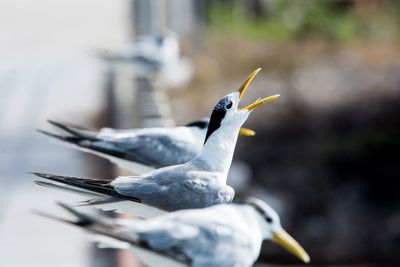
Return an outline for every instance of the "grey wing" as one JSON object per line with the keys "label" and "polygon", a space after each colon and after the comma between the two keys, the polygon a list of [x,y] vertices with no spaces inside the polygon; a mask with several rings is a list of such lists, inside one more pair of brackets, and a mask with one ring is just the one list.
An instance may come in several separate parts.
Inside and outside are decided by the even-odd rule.
{"label": "grey wing", "polygon": [[139,231],[134,233],[139,237],[139,240],[152,250],[156,251],[169,256],[180,261],[187,262],[192,262],[189,256],[185,254],[183,248],[185,244],[191,241],[197,240],[199,236],[199,230],[195,227],[191,225],[182,224],[178,222],[168,221],[162,221],[151,224],[151,222],[149,226],[144,227],[143,231]]}
{"label": "grey wing", "polygon": [[210,223],[206,224],[201,222],[203,218],[197,218],[197,220],[191,222],[175,220],[157,222],[141,232],[136,233],[143,242],[152,250],[160,252],[178,260],[187,262],[191,262],[192,266],[203,266],[212,267],[216,266],[220,267],[227,266],[244,266],[242,265],[235,265],[239,262],[248,260],[247,254],[251,249],[251,241],[246,238],[243,234],[228,226],[224,225]]}
{"label": "grey wing", "polygon": [[225,184],[221,183],[217,173],[204,171],[192,171],[192,166],[189,164],[182,164],[184,165],[172,166],[154,171],[146,176],[129,178],[125,179],[121,178],[114,180],[112,184],[115,190],[122,195],[140,198],[143,203],[167,211],[173,211],[183,209],[187,209],[202,208],[217,204],[231,202],[234,196],[234,190]]}
{"label": "grey wing", "polygon": [[197,178],[190,175],[191,172],[186,172],[183,164],[176,166],[160,169],[144,177],[123,178],[119,178],[113,181],[112,185],[118,193],[130,197],[134,196],[141,199],[142,203],[167,211],[173,211],[183,209],[201,208],[220,203],[228,202],[233,196],[233,190],[225,189],[226,185],[221,185],[217,183],[213,173],[201,172],[197,173],[202,178]]}
{"label": "grey wing", "polygon": [[114,189],[119,193],[126,196],[140,196],[144,199],[141,199],[142,203],[168,211],[172,211],[182,209],[182,205],[191,205],[191,201],[186,201],[185,197],[186,193],[184,192],[185,188],[181,188],[175,179],[176,177],[169,175],[168,172],[160,175],[149,176],[141,178],[133,178],[126,182],[117,180],[113,182]]}
{"label": "grey wing", "polygon": [[135,161],[156,168],[185,163],[192,159],[197,153],[197,151],[193,151],[192,147],[190,143],[174,139],[165,135],[139,135],[133,138],[123,138],[111,141],[113,145],[124,152],[124,159]]}
{"label": "grey wing", "polygon": [[234,197],[234,190],[232,187],[219,183],[217,177],[212,173],[205,173],[208,175],[205,175],[200,172],[195,172],[197,177],[192,177],[182,183],[191,193],[190,199],[199,201],[203,201],[201,207],[205,207],[217,204],[228,203],[232,201]]}

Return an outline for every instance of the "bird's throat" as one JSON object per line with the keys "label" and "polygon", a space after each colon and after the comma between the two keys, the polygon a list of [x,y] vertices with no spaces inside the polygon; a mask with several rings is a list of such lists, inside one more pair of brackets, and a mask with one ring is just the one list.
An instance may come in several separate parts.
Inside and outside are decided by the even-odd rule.
{"label": "bird's throat", "polygon": [[227,128],[221,128],[214,132],[207,140],[198,156],[194,158],[205,162],[209,169],[209,171],[213,171],[222,173],[227,175],[228,172],[231,165],[234,152],[239,132],[240,127],[231,127]]}

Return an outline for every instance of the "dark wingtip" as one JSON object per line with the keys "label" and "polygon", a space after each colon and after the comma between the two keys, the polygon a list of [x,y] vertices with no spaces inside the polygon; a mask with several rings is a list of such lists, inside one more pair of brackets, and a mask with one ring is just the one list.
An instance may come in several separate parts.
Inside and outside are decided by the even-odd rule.
{"label": "dark wingtip", "polygon": [[52,119],[47,119],[46,121],[51,124],[58,127],[62,126],[63,128],[64,125],[62,123]]}
{"label": "dark wingtip", "polygon": [[[57,121],[58,120],[47,119],[47,122],[57,127],[70,130],[78,130],[91,131],[91,129],[88,129],[88,128],[73,124],[70,123]],[[92,131],[94,131],[93,129]]]}
{"label": "dark wingtip", "polygon": [[78,217],[81,216],[81,213],[74,209],[72,207],[65,203],[61,202],[57,202],[56,204],[69,212],[74,215]]}
{"label": "dark wingtip", "polygon": [[29,172],[27,173],[32,174],[34,175],[42,178],[47,178],[55,176],[51,174],[50,174],[35,172]]}
{"label": "dark wingtip", "polygon": [[52,137],[59,139],[60,139],[64,140],[65,138],[64,136],[53,133],[40,129],[36,129],[36,131],[42,134]]}
{"label": "dark wingtip", "polygon": [[82,213],[70,206],[66,204],[61,202],[57,202],[57,206],[58,205],[73,215],[79,220],[75,222],[72,223],[74,224],[82,227],[86,227],[95,224],[96,222],[94,219],[87,215]]}
{"label": "dark wingtip", "polygon": [[39,216],[50,219],[59,221],[70,224],[76,224],[76,222],[64,219],[63,218],[52,215],[38,210],[31,210],[31,214],[32,213]]}
{"label": "dark wingtip", "polygon": [[73,134],[74,134],[70,128],[71,126],[66,123],[62,123],[62,122],[50,119],[47,119],[47,122],[52,125],[56,127],[57,128],[59,128],[69,132]]}
{"label": "dark wingtip", "polygon": [[48,184],[50,184],[43,181],[37,180],[32,181],[37,185],[41,186],[48,187]]}

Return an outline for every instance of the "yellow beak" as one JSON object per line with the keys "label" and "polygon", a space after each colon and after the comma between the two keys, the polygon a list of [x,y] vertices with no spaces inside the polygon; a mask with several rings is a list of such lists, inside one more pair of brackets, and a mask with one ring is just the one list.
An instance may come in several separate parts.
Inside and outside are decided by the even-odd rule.
{"label": "yellow beak", "polygon": [[249,75],[239,88],[238,90],[239,94],[239,99],[241,99],[242,98],[244,93],[249,85],[253,79],[258,73],[260,70],[261,72],[261,68],[258,68]]}
{"label": "yellow beak", "polygon": [[[261,69],[262,68],[258,68],[250,74],[242,84],[237,91],[239,92],[239,100],[242,98],[246,90],[251,82]],[[271,101],[274,100],[280,96],[279,94],[265,98],[261,99],[257,99],[256,101],[249,105],[245,107],[240,109],[240,111],[243,110],[248,110],[250,111],[263,104]]]}
{"label": "yellow beak", "polygon": [[278,231],[280,232],[273,233],[272,240],[279,245],[295,256],[302,260],[303,262],[308,263],[310,262],[310,258],[303,248],[299,245],[297,241],[292,238],[286,231],[282,230]]}
{"label": "yellow beak", "polygon": [[254,136],[256,134],[255,131],[251,130],[252,129],[245,128],[241,127],[243,128],[240,128],[239,134],[245,136]]}
{"label": "yellow beak", "polygon": [[245,107],[240,109],[241,110],[248,110],[250,111],[263,104],[274,100],[280,96],[280,94],[276,94],[265,98],[256,100],[256,101],[249,105]]}

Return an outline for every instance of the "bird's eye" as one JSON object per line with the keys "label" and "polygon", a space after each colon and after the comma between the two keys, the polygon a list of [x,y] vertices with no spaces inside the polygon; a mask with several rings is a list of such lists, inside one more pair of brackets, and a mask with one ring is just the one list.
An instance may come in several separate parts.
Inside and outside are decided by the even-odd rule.
{"label": "bird's eye", "polygon": [[271,217],[267,217],[265,218],[268,223],[272,223],[272,221],[273,221]]}
{"label": "bird's eye", "polygon": [[226,106],[228,110],[229,109],[231,108],[233,104],[232,101],[229,101],[228,105]]}

